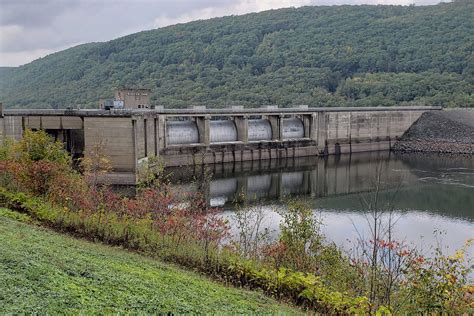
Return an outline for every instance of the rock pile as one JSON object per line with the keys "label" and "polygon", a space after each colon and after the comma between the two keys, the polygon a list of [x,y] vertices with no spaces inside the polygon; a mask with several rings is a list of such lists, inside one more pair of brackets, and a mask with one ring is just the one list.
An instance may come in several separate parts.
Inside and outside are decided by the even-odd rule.
{"label": "rock pile", "polygon": [[431,152],[474,155],[474,109],[463,109],[461,110],[435,111],[425,113],[415,122],[393,146],[392,150],[400,152]]}

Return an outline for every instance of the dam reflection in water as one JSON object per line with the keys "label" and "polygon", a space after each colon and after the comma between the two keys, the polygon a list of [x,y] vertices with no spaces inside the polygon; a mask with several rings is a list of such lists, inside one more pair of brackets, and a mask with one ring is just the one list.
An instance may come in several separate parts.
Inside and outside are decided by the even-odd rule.
{"label": "dam reflection in water", "polygon": [[[363,155],[332,156],[327,159],[323,159],[316,157],[309,157],[289,159],[253,161],[231,164],[222,164],[208,165],[204,167],[198,166],[191,168],[170,169],[175,188],[190,192],[204,190],[211,206],[225,207],[237,199],[239,194],[244,194],[250,201],[273,200],[279,200],[287,196],[310,196],[315,198],[369,191],[373,188],[375,175],[374,165],[378,164],[383,175],[383,182],[398,184],[402,179],[402,174],[387,172],[391,169],[402,167],[402,161],[391,159],[389,153],[375,153]],[[203,172],[211,172],[212,178],[208,181],[203,181]]]}
{"label": "dam reflection in water", "polygon": [[[172,179],[177,190],[198,191],[205,193],[209,205],[223,207],[225,216],[229,218],[234,235],[238,235],[233,222],[234,202],[243,192],[251,203],[256,202],[264,208],[266,215],[263,226],[273,232],[273,238],[277,237],[281,218],[275,211],[275,204],[281,204],[281,200],[288,196],[307,200],[314,209],[315,215],[320,216],[323,222],[323,230],[328,239],[344,247],[348,240],[354,240],[360,234],[367,236],[369,230],[367,222],[367,206],[362,202],[365,198],[372,197],[377,187],[376,176],[381,175],[378,187],[379,205],[392,204],[399,218],[394,234],[400,240],[415,244],[426,253],[436,246],[437,240],[433,234],[434,230],[444,231],[443,242],[451,251],[460,247],[469,238],[474,237],[474,159],[467,157],[428,155],[396,155],[386,152],[332,156],[327,158],[309,157],[305,158],[212,165],[201,167],[172,169]],[[210,180],[202,181],[208,177],[202,175],[209,171],[212,176]],[[469,254],[474,257],[474,249],[470,248]]]}
{"label": "dam reflection in water", "polygon": [[[173,181],[176,189],[188,192],[199,191],[204,193],[210,206],[219,206],[229,210],[240,194],[244,194],[250,202],[255,201],[273,203],[289,196],[314,200],[315,207],[348,211],[364,211],[364,207],[361,203],[361,198],[376,190],[378,185],[381,202],[393,199],[396,208],[402,210],[411,210],[426,211],[473,220],[474,216],[474,162],[471,158],[424,155],[397,155],[387,152],[331,156],[326,158],[310,157],[292,159],[253,161],[231,164],[222,164],[171,169]],[[202,175],[210,172],[210,178]],[[379,174],[381,181],[376,181]]]}

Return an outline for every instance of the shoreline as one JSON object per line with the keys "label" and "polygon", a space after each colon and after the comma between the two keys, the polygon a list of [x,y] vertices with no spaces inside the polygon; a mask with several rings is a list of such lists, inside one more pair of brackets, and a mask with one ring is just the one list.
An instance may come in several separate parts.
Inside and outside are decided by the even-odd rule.
{"label": "shoreline", "polygon": [[429,153],[448,154],[468,156],[473,156],[474,152],[474,144],[458,143],[449,142],[429,141],[401,140],[396,142],[392,148],[392,151],[398,153]]}

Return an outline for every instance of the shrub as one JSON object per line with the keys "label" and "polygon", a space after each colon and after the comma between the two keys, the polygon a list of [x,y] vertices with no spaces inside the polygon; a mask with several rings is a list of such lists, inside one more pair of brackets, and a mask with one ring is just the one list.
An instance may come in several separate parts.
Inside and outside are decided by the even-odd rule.
{"label": "shrub", "polygon": [[44,160],[57,163],[63,166],[69,166],[71,161],[70,155],[65,151],[61,142],[55,141],[44,131],[33,131],[26,129],[21,140],[14,144],[14,149],[13,149],[15,158],[21,161],[28,162],[34,162]]}
{"label": "shrub", "polygon": [[[87,238],[121,246],[192,268],[238,286],[260,289],[280,299],[285,299],[318,312],[330,314],[346,314],[391,313],[393,305],[373,304],[364,294],[363,280],[372,272],[364,262],[348,260],[335,245],[326,242],[320,230],[321,222],[314,217],[311,208],[305,203],[290,200],[287,211],[279,210],[283,218],[280,239],[273,243],[260,243],[264,240],[258,227],[248,228],[252,213],[242,213],[240,244],[236,247],[223,246],[223,242],[229,235],[229,224],[218,214],[219,210],[208,207],[204,194],[174,194],[162,178],[144,177],[151,186],[140,187],[135,198],[125,198],[114,193],[109,187],[97,184],[97,175],[103,168],[91,160],[90,174],[94,174],[93,181],[70,168],[68,155],[43,133],[28,132],[22,145],[13,144],[0,161],[0,200],[6,201],[8,207],[27,213],[33,218],[56,229]],[[401,301],[408,297],[408,304],[399,310],[417,313],[421,311],[446,312],[452,310],[458,312],[467,311],[472,302],[466,301],[464,294],[469,290],[466,279],[470,269],[464,262],[464,249],[449,258],[438,253],[430,260],[418,256],[397,243],[375,240],[384,262],[397,262],[404,276],[390,287],[397,290],[393,297]],[[379,283],[389,279],[380,266]],[[36,139],[49,149],[38,148],[30,143]],[[377,290],[378,296],[386,294]]]}
{"label": "shrub", "polygon": [[470,238],[461,249],[456,250],[453,255],[445,255],[440,245],[435,250],[433,256],[427,258],[421,257],[415,258],[407,271],[407,276],[404,281],[406,284],[403,289],[407,294],[409,304],[406,310],[410,313],[455,314],[470,313],[474,312],[474,299],[469,291],[472,286],[468,284],[468,278],[469,274],[472,270],[472,265],[466,260],[466,253],[468,249],[474,243],[474,238]]}

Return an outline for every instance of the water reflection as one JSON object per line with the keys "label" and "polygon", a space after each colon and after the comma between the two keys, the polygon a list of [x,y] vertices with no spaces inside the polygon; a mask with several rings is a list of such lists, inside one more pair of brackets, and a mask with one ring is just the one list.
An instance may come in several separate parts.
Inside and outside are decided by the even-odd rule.
{"label": "water reflection", "polygon": [[[185,191],[204,191],[210,205],[231,209],[233,203],[242,192],[251,201],[270,202],[278,201],[287,196],[305,197],[314,200],[315,207],[337,211],[366,211],[365,207],[361,201],[379,186],[381,203],[392,200],[396,207],[401,210],[412,210],[432,212],[450,217],[458,217],[472,221],[474,217],[474,163],[473,159],[463,157],[406,155],[397,156],[388,152],[332,156],[326,159],[316,157],[213,165],[201,167],[170,169],[175,187]],[[203,180],[204,168],[211,172],[212,179]],[[381,181],[376,181],[378,174]]]}
{"label": "water reflection", "polygon": [[[266,217],[262,226],[270,229],[277,239],[281,217],[274,210],[274,206],[287,196],[308,200],[313,207],[315,215],[320,216],[324,224],[323,229],[328,239],[343,247],[347,247],[347,240],[355,240],[359,234],[367,234],[369,230],[367,219],[367,206],[362,202],[372,197],[378,185],[379,205],[386,205],[389,201],[400,218],[394,232],[397,239],[403,240],[416,246],[427,254],[438,243],[433,231],[445,231],[443,242],[452,250],[461,247],[468,238],[474,237],[474,160],[468,157],[429,155],[396,155],[386,152],[333,156],[326,159],[315,157],[230,164],[223,164],[201,167],[174,169],[172,179],[178,190],[204,192],[210,205],[224,207],[224,216],[229,218],[232,225],[233,203],[242,191],[250,201],[258,202],[265,210]],[[474,249],[470,248],[470,256],[474,257]],[[209,170],[212,178],[204,176]],[[380,174],[380,181],[375,180]]]}

